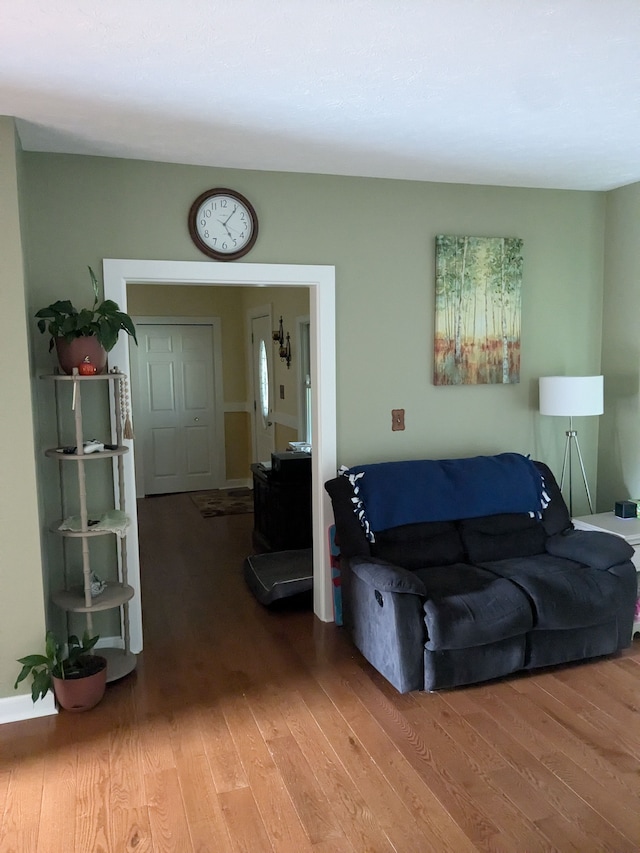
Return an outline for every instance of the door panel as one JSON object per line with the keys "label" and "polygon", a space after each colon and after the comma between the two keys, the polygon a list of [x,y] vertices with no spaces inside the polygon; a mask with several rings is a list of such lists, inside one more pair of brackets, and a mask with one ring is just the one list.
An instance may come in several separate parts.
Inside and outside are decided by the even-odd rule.
{"label": "door panel", "polygon": [[177,441],[176,436],[176,430],[172,428],[156,428],[151,431],[151,439],[153,459],[153,467],[156,477],[175,477],[178,473],[176,453],[175,450]]}
{"label": "door panel", "polygon": [[186,444],[187,454],[186,466],[188,475],[207,474],[210,468],[209,461],[209,441],[208,432],[206,427],[186,426],[187,438]]}
{"label": "door panel", "polygon": [[175,384],[173,378],[173,363],[166,364],[150,363],[148,367],[149,405],[151,412],[175,412],[176,408],[175,389]]}
{"label": "door panel", "polygon": [[183,368],[183,383],[185,391],[185,410],[191,412],[197,410],[205,410],[208,404],[207,396],[207,373],[205,364],[201,362],[185,364]]}
{"label": "door panel", "polygon": [[219,472],[224,447],[221,436],[217,435],[216,422],[213,352],[213,330],[211,325],[142,325],[137,328],[140,343],[139,364],[139,379],[141,406],[138,416],[142,421],[142,436],[144,463],[144,490],[146,494],[155,494],[216,488],[221,485]]}

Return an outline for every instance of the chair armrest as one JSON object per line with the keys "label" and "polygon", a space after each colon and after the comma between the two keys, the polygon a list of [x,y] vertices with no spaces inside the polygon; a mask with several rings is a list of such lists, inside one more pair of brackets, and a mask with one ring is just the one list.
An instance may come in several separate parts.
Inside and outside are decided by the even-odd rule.
{"label": "chair armrest", "polygon": [[546,543],[546,549],[549,554],[578,562],[595,569],[605,571],[614,566],[630,560],[634,553],[634,549],[623,538],[606,532],[569,529],[563,532],[550,537]]}
{"label": "chair armrest", "polygon": [[351,571],[363,581],[381,592],[409,593],[426,598],[427,592],[422,580],[411,571],[379,559],[370,557],[365,558],[355,557],[350,560]]}

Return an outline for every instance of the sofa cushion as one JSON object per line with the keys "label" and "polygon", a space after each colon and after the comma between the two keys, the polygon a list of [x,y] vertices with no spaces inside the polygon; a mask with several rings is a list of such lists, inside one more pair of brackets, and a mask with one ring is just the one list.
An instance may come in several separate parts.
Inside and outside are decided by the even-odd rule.
{"label": "sofa cushion", "polygon": [[425,522],[397,527],[378,532],[375,543],[371,543],[371,553],[377,557],[412,570],[425,567],[449,564],[464,561],[464,549],[457,526],[452,522]]}
{"label": "sofa cushion", "polygon": [[485,645],[468,648],[431,651],[427,648],[424,649],[424,689],[429,691],[476,683],[504,676],[524,668],[528,634],[524,634]]}
{"label": "sofa cushion", "polygon": [[619,605],[619,580],[611,574],[584,566],[579,563],[547,554],[521,557],[483,564],[485,568],[513,582],[530,598],[534,612],[534,629],[558,629],[579,628],[597,625],[615,616]]}
{"label": "sofa cushion", "polygon": [[484,645],[506,638],[524,634],[532,628],[533,622],[531,609],[528,599],[516,585],[482,568],[462,563],[457,563],[453,565],[421,569],[415,573],[422,581],[428,595],[424,605],[425,621],[428,634],[427,649],[431,650],[456,649]]}
{"label": "sofa cushion", "polygon": [[537,630],[528,635],[526,668],[534,668],[548,666],[610,654],[616,651],[620,645],[619,622],[614,618],[596,625],[580,628],[572,628],[564,630]]}
{"label": "sofa cushion", "polygon": [[526,514],[501,514],[472,519],[465,519],[460,522],[460,530],[468,561],[476,564],[522,556],[528,556],[545,553],[546,533],[541,521]]}

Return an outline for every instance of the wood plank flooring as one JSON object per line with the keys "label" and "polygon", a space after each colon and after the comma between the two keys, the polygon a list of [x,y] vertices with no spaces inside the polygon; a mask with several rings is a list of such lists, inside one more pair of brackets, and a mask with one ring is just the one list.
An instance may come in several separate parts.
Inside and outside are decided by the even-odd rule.
{"label": "wood plank flooring", "polygon": [[0,853],[352,853],[533,853],[537,851],[639,853],[640,841],[640,641],[621,656],[439,694],[399,694],[363,661],[342,629],[316,621],[308,607],[261,608],[248,591],[242,577],[242,560],[251,550],[251,515],[202,519],[187,495],[150,498],[139,503],[145,648],[135,673],[108,687],[104,701],[92,711],[0,726]]}

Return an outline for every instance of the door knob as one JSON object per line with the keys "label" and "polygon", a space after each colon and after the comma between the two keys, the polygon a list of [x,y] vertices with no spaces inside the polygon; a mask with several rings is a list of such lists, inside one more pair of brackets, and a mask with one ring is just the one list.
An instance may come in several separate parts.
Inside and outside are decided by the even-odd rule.
{"label": "door knob", "polygon": [[198,416],[197,418],[196,416],[194,419],[194,422],[198,422],[199,420]]}

